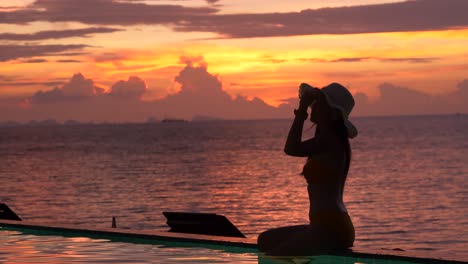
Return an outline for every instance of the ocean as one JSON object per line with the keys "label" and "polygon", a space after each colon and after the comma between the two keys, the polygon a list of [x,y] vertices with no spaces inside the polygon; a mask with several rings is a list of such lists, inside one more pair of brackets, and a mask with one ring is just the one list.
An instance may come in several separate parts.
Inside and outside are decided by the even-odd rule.
{"label": "ocean", "polygon": [[[264,230],[287,225],[306,224],[308,220],[308,203],[306,181],[299,175],[306,158],[287,157],[282,150],[292,120],[262,120],[258,121],[214,121],[177,123],[40,125],[26,125],[0,128],[0,201],[7,204],[24,219],[59,224],[70,224],[86,227],[110,227],[112,217],[116,217],[119,228],[168,230],[162,211],[177,211],[223,214],[248,237],[255,237]],[[352,119],[359,130],[359,136],[351,141],[353,153],[344,199],[356,229],[356,247],[374,249],[401,249],[411,254],[468,261],[468,196],[467,187],[468,167],[468,115],[447,115],[443,116],[370,117],[357,117]],[[314,132],[310,124],[306,124],[305,137],[311,137]]]}

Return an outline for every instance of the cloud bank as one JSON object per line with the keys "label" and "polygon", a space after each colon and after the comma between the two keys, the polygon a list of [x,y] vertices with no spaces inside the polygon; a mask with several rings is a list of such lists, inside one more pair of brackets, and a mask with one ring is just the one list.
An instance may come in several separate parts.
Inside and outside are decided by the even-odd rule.
{"label": "cloud bank", "polygon": [[222,84],[218,77],[208,72],[206,63],[198,59],[182,58],[187,64],[174,79],[182,88],[177,92],[155,101],[144,101],[140,99],[148,90],[145,81],[135,75],[126,80],[118,81],[107,91],[95,85],[94,81],[79,73],[74,75],[64,84],[51,90],[39,91],[24,100],[21,108],[17,103],[17,99],[9,104],[0,105],[0,121],[7,120],[16,120],[20,121],[54,119],[61,121],[69,120],[107,122],[142,122],[150,118],[162,119],[167,118],[178,118],[191,119],[195,116],[202,116],[227,119],[257,119],[281,117],[285,109],[271,106],[258,98],[250,100],[241,96],[233,98],[222,88]]}
{"label": "cloud bank", "polygon": [[21,41],[33,41],[51,39],[57,39],[73,37],[88,37],[93,34],[102,33],[110,33],[119,31],[123,31],[121,29],[101,27],[93,27],[91,28],[76,29],[66,30],[60,30],[42,31],[34,33],[27,34],[9,33],[0,33],[0,40]]}
{"label": "cloud bank", "polygon": [[82,44],[74,45],[73,44],[67,45],[62,45],[56,44],[58,45],[0,45],[0,50],[3,50],[0,54],[0,62],[8,61],[22,58],[39,57],[43,56],[60,55],[72,55],[70,54],[64,54],[64,52],[73,51],[80,51],[90,46],[87,45],[80,45]]}
{"label": "cloud bank", "polygon": [[[186,7],[179,5],[146,4],[141,2],[127,2],[108,0],[83,0],[78,3],[73,0],[38,0],[26,8],[18,10],[0,12],[0,23],[11,24],[23,24],[35,21],[62,22],[78,22],[91,25],[163,25],[182,32],[205,32],[218,33],[221,37],[232,38],[240,38],[290,36],[321,34],[352,34],[386,32],[400,32],[442,30],[468,27],[468,17],[465,12],[468,8],[468,0],[415,0],[393,3],[303,10],[299,12],[251,14],[219,14],[219,9],[214,5],[207,7]],[[217,3],[210,0],[209,3]]]}
{"label": "cloud bank", "polygon": [[145,82],[141,79],[140,78],[135,76],[131,76],[127,81],[122,81],[124,80],[119,81],[113,85],[109,94],[109,95],[114,96],[121,97],[129,99],[140,99],[143,94],[147,91],[147,87]]}
{"label": "cloud bank", "polygon": [[468,113],[468,78],[459,83],[454,91],[446,94],[436,95],[431,95],[427,94],[407,88],[388,83],[381,84],[378,88],[380,95],[376,100],[372,100],[362,93],[355,94],[356,107],[354,111],[354,115],[393,115],[397,114],[412,115],[439,114]]}
{"label": "cloud bank", "polygon": [[0,23],[13,24],[24,24],[35,21],[62,22],[80,22],[85,24],[98,25],[125,25],[148,24],[158,24],[167,25],[173,23],[182,23],[187,17],[194,18],[198,16],[211,14],[217,12],[217,9],[210,7],[186,7],[179,5],[155,5],[138,2],[127,2],[112,0],[82,0],[78,1],[72,0],[37,0],[26,8],[8,12],[0,12]]}
{"label": "cloud bank", "polygon": [[[239,95],[234,97],[228,94],[223,88],[222,83],[217,75],[208,72],[206,63],[199,58],[180,58],[187,63],[174,79],[180,86],[180,90],[161,99],[153,101],[145,101],[141,99],[149,90],[144,80],[134,75],[127,80],[117,81],[108,91],[99,87],[90,79],[79,73],[74,75],[64,84],[49,90],[38,91],[28,98],[21,100],[17,98],[1,98],[0,103],[0,121],[12,120],[26,122],[30,120],[43,120],[52,118],[63,122],[69,120],[104,122],[143,122],[149,119],[178,118],[191,119],[195,116],[204,116],[223,119],[258,119],[291,118],[293,110],[298,104],[297,97],[283,100],[283,104],[278,107],[274,107],[267,104],[259,98],[248,99]],[[380,97],[373,99],[362,93],[355,94],[356,107],[353,112],[352,116],[443,114],[468,113],[468,78],[459,83],[454,91],[447,94],[434,96],[389,83],[384,83],[379,86]]]}
{"label": "cloud bank", "polygon": [[194,18],[187,23],[175,25],[175,30],[187,32],[191,31],[214,32],[229,38],[241,38],[310,35],[319,34],[353,34],[387,32],[403,32],[437,30],[443,30],[464,27],[468,27],[468,17],[465,13],[468,8],[468,2],[463,0],[450,0],[446,1],[436,0],[414,0],[396,3],[329,8],[303,10],[299,12],[254,14],[216,15],[205,16],[201,19]]}

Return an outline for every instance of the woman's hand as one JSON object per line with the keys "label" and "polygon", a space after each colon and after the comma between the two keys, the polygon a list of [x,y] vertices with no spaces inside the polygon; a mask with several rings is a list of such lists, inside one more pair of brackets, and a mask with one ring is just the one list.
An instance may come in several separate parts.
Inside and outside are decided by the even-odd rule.
{"label": "woman's hand", "polygon": [[299,96],[300,98],[299,109],[303,110],[307,110],[307,108],[311,105],[313,101],[317,99],[318,93],[320,93],[319,89],[313,87],[306,83],[301,83],[299,87]]}

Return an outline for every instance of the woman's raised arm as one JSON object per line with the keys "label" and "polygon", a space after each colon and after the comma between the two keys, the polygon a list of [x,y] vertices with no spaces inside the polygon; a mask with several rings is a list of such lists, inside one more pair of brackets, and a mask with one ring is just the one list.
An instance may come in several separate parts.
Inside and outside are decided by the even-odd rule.
{"label": "woman's raised arm", "polygon": [[285,146],[284,151],[287,155],[299,157],[306,157],[316,153],[320,152],[319,141],[315,137],[302,142],[302,134],[304,122],[307,118],[307,108],[311,105],[314,100],[321,101],[322,97],[320,90],[303,83],[300,87],[307,86],[313,89],[308,90],[309,95],[301,97],[298,109],[294,110],[295,117],[290,129]]}

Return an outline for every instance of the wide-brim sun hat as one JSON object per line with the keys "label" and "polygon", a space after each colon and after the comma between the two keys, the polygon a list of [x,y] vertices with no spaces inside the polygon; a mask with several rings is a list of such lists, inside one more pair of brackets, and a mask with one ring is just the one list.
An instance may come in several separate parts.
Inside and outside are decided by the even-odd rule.
{"label": "wide-brim sun hat", "polygon": [[333,83],[320,89],[325,96],[326,101],[329,106],[338,110],[342,115],[344,122],[345,127],[346,127],[349,138],[354,138],[358,135],[358,131],[354,124],[349,120],[349,116],[355,104],[354,98],[347,88],[338,83]]}

